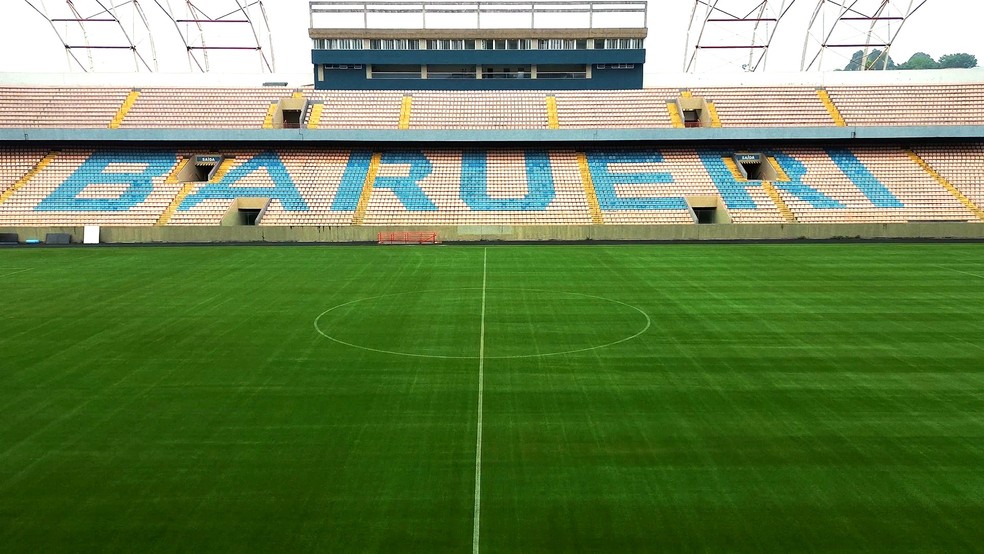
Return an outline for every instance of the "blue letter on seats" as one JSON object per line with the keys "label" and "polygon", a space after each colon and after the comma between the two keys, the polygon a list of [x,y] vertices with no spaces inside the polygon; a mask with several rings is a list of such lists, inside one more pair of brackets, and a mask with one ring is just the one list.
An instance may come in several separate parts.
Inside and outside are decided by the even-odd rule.
{"label": "blue letter on seats", "polygon": [[410,165],[409,174],[405,176],[377,176],[372,188],[391,189],[408,211],[437,211],[438,209],[418,185],[419,181],[429,176],[432,171],[432,164],[420,151],[412,152],[386,152],[381,155],[381,165]]}
{"label": "blue letter on seats", "polygon": [[[286,211],[308,211],[308,206],[296,188],[287,170],[277,155],[272,152],[265,152],[258,155],[227,173],[220,182],[206,184],[194,193],[188,195],[179,207],[179,211],[190,210],[204,200],[212,199],[267,198],[279,200]],[[238,182],[261,169],[266,169],[273,184],[273,187],[233,186]]]}
{"label": "blue letter on seats", "polygon": [[331,211],[338,212],[355,211],[357,207],[370,166],[372,154],[367,151],[352,151],[350,155],[337,192],[331,207]]}
{"label": "blue letter on seats", "polygon": [[[384,152],[380,158],[380,165],[410,165],[409,174],[405,176],[377,176],[373,183],[373,189],[388,189],[392,191],[408,211],[434,211],[438,209],[419,187],[418,182],[431,174],[432,170],[431,162],[420,152]],[[337,193],[331,207],[331,211],[356,211],[370,167],[372,155],[366,151],[352,151]]]}
{"label": "blue letter on seats", "polygon": [[553,201],[555,194],[551,164],[548,153],[543,151],[525,152],[525,171],[527,179],[527,194],[521,198],[493,198],[488,195],[487,166],[487,152],[475,151],[464,151],[462,155],[461,180],[461,199],[472,209],[478,211],[542,211]]}
{"label": "blue letter on seats", "polygon": [[[177,160],[175,153],[158,152],[122,153],[96,152],[88,159],[52,193],[35,207],[35,211],[61,211],[78,212],[99,211],[114,212],[127,211],[144,201],[153,190],[153,178],[166,175],[175,164]],[[79,198],[80,194],[91,185],[125,185],[126,189],[116,198]],[[146,166],[141,172],[118,172],[106,170],[113,164],[141,165]]]}
{"label": "blue letter on seats", "polygon": [[844,149],[829,149],[827,153],[843,173],[848,176],[861,192],[878,208],[901,208],[905,205],[860,162],[850,150]]}
{"label": "blue letter on seats", "polygon": [[611,173],[609,164],[622,164],[661,163],[665,160],[659,152],[588,152],[586,156],[591,176],[595,189],[600,208],[605,211],[622,210],[645,210],[649,211],[672,210],[685,210],[689,207],[684,197],[619,197],[616,192],[616,185],[648,185],[674,183],[673,175],[666,172]]}
{"label": "blue letter on seats", "polygon": [[[700,150],[700,157],[708,173],[729,209],[754,209],[758,208],[747,189],[760,186],[759,181],[738,181],[724,162],[723,158],[729,155],[722,151]],[[803,163],[793,157],[780,152],[774,156],[791,181],[773,181],[775,188],[786,191],[806,202],[816,209],[831,209],[844,208],[844,205],[802,182],[802,178],[808,172]]]}

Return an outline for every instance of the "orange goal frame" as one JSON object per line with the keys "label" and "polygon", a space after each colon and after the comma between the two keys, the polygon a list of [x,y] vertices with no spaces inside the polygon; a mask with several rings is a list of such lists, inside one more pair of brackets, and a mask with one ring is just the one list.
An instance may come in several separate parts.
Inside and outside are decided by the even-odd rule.
{"label": "orange goal frame", "polygon": [[378,232],[378,244],[440,244],[437,232],[396,231],[398,232]]}

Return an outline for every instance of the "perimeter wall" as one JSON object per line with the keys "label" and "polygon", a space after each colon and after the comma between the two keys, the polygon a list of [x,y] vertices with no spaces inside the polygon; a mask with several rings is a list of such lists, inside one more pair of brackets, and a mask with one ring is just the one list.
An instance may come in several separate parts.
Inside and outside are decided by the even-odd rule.
{"label": "perimeter wall", "polygon": [[[101,227],[100,242],[110,244],[169,243],[333,243],[376,242],[379,232],[412,231],[437,232],[441,242],[516,241],[675,241],[726,240],[730,241],[820,239],[984,239],[984,223],[910,223],[906,224],[784,224],[624,226],[620,225],[556,226],[417,226],[395,227],[356,226],[292,227],[187,227],[175,226],[153,227]],[[83,227],[18,227],[0,229],[0,233],[16,233],[21,243],[30,239],[44,240],[46,233],[69,233],[73,243],[81,243],[83,235]]]}

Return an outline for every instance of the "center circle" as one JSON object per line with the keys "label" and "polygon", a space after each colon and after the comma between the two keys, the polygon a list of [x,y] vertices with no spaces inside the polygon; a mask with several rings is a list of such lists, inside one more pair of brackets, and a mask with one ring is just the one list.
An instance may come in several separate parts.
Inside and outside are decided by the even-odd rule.
{"label": "center circle", "polygon": [[518,288],[476,288],[478,287],[400,292],[357,299],[330,307],[315,318],[314,327],[319,334],[334,342],[354,348],[380,353],[425,358],[458,359],[501,359],[543,357],[597,350],[631,340],[645,333],[651,326],[650,316],[638,307],[605,297],[568,291]]}

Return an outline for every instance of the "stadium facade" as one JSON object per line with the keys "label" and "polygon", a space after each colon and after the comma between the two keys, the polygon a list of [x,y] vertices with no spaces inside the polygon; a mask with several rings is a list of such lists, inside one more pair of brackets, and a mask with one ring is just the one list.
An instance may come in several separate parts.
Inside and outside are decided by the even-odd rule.
{"label": "stadium facade", "polygon": [[[383,5],[326,2],[311,2],[311,27],[309,34],[314,43],[315,88],[322,89],[517,90],[610,89],[642,89],[647,5],[645,1],[613,2],[572,2],[535,4],[503,2],[432,4],[409,2],[388,3]],[[387,14],[421,20],[423,29],[370,28],[370,18]],[[537,17],[550,19],[587,18],[587,27],[549,28],[536,27]],[[473,28],[426,28],[428,14],[432,18],[473,19]],[[482,28],[482,16],[487,19],[503,15],[513,22],[530,22],[526,28]],[[362,16],[362,27],[320,27],[315,24],[322,19],[335,26],[343,15]],[[613,17],[624,27],[598,27],[593,23],[604,16]]]}

